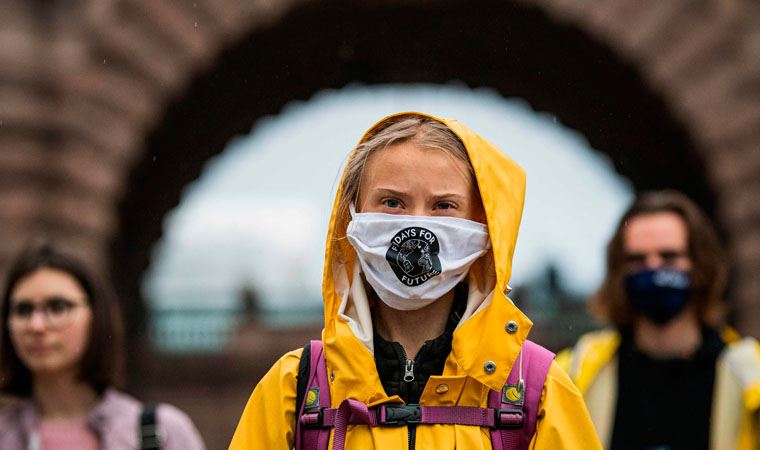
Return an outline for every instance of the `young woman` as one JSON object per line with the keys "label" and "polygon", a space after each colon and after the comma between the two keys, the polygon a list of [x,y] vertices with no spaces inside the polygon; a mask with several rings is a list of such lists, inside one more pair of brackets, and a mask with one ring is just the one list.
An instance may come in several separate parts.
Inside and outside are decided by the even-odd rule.
{"label": "young woman", "polygon": [[20,402],[0,410],[0,448],[5,450],[131,450],[139,448],[189,450],[203,450],[204,446],[197,431],[187,416],[176,408],[162,404],[153,412],[131,397],[117,390],[121,379],[122,328],[114,296],[105,285],[79,261],[49,245],[28,249],[11,268],[3,294],[0,312],[0,388],[3,393],[22,398]]}
{"label": "young woman", "polygon": [[[498,149],[457,122],[417,113],[402,113],[385,118],[368,131],[349,158],[338,193],[328,235],[323,290],[326,314],[321,348],[313,345],[284,355],[255,387],[229,448],[236,450],[254,449],[328,448],[385,449],[596,449],[600,447],[578,391],[546,351],[525,340],[532,323],[506,297],[525,190],[525,173]],[[537,384],[522,375],[534,369],[528,355],[543,352],[545,366]],[[522,429],[522,436],[507,438],[505,413],[518,408],[512,428]],[[301,391],[304,379],[309,379],[307,394]],[[322,371],[325,379],[311,383]]]}

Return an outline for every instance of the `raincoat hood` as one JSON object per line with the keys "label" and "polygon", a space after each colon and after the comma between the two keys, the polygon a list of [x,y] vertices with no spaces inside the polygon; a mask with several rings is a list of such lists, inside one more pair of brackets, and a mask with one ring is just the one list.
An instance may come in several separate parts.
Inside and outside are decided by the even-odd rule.
{"label": "raincoat hood", "polygon": [[[414,112],[395,114],[382,119],[365,133],[359,143],[366,140],[390,122],[409,116],[426,117],[445,124],[464,144],[471,163],[486,215],[492,249],[473,265],[468,276],[469,295],[466,313],[453,336],[452,351],[446,362],[443,374],[449,384],[471,385],[474,380],[496,391],[503,386],[532,324],[507,297],[514,253],[523,208],[525,188],[525,173],[519,166],[495,146],[455,120]],[[341,395],[334,395],[333,399],[354,398],[370,405],[399,400],[386,397],[376,371],[371,342],[367,343],[367,335],[371,336],[371,322],[366,324],[369,313],[366,297],[356,294],[357,284],[361,284],[354,250],[345,238],[348,217],[339,217],[342,190],[338,187],[327,236],[323,288],[325,325],[322,335],[328,372],[333,380],[333,388]],[[484,371],[486,362],[496,363],[496,371]],[[471,404],[479,403],[478,396],[472,396]],[[466,394],[457,403],[467,403]]]}

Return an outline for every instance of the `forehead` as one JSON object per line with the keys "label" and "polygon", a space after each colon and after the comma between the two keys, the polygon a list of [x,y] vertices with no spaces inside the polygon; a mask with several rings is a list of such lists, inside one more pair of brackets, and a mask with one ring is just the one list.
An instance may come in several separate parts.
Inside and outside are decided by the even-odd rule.
{"label": "forehead", "polygon": [[21,278],[14,287],[11,293],[11,299],[20,299],[37,300],[52,296],[67,296],[76,298],[85,296],[85,292],[77,280],[73,276],[62,270],[49,268],[42,268],[36,270]]}
{"label": "forehead", "polygon": [[366,163],[363,180],[368,182],[396,180],[410,180],[424,178],[428,183],[435,180],[436,184],[469,189],[473,188],[470,175],[469,164],[450,152],[435,148],[423,147],[411,142],[404,142],[374,151]]}
{"label": "forehead", "polygon": [[678,214],[671,212],[661,212],[635,216],[628,221],[625,227],[623,237],[624,250],[644,252],[668,249],[682,251],[687,249],[688,243],[688,232],[685,222]]}

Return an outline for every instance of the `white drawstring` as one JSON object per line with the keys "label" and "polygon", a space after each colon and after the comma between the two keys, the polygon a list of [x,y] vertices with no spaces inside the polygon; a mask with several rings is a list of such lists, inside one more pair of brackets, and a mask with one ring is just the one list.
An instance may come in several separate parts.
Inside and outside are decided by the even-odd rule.
{"label": "white drawstring", "polygon": [[41,450],[41,440],[38,432],[34,432],[30,435],[28,445],[28,450]]}
{"label": "white drawstring", "polygon": [[518,392],[519,390],[521,397],[524,393],[524,388],[523,369],[523,351],[521,351],[519,355],[519,371]]}

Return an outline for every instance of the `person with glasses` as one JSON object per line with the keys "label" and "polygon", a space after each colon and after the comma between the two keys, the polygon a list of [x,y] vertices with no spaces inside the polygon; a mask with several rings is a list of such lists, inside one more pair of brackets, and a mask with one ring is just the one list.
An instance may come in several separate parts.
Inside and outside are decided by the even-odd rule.
{"label": "person with glasses", "polygon": [[0,450],[123,450],[141,448],[177,450],[201,450],[205,448],[198,432],[186,414],[169,405],[161,404],[154,410],[119,390],[122,378],[123,332],[117,303],[111,289],[79,260],[47,244],[27,249],[13,265],[7,277],[0,306],[0,392],[21,399],[0,411]]}
{"label": "person with glasses", "polygon": [[561,353],[558,358],[582,393],[605,449],[616,450],[755,450],[760,448],[760,347],[755,339],[739,337],[732,329],[722,326],[723,295],[727,278],[727,262],[713,226],[695,203],[676,191],[656,191],[640,195],[622,217],[607,250],[607,274],[599,290],[591,299],[592,310],[612,324],[612,328],[583,335],[574,348]]}

